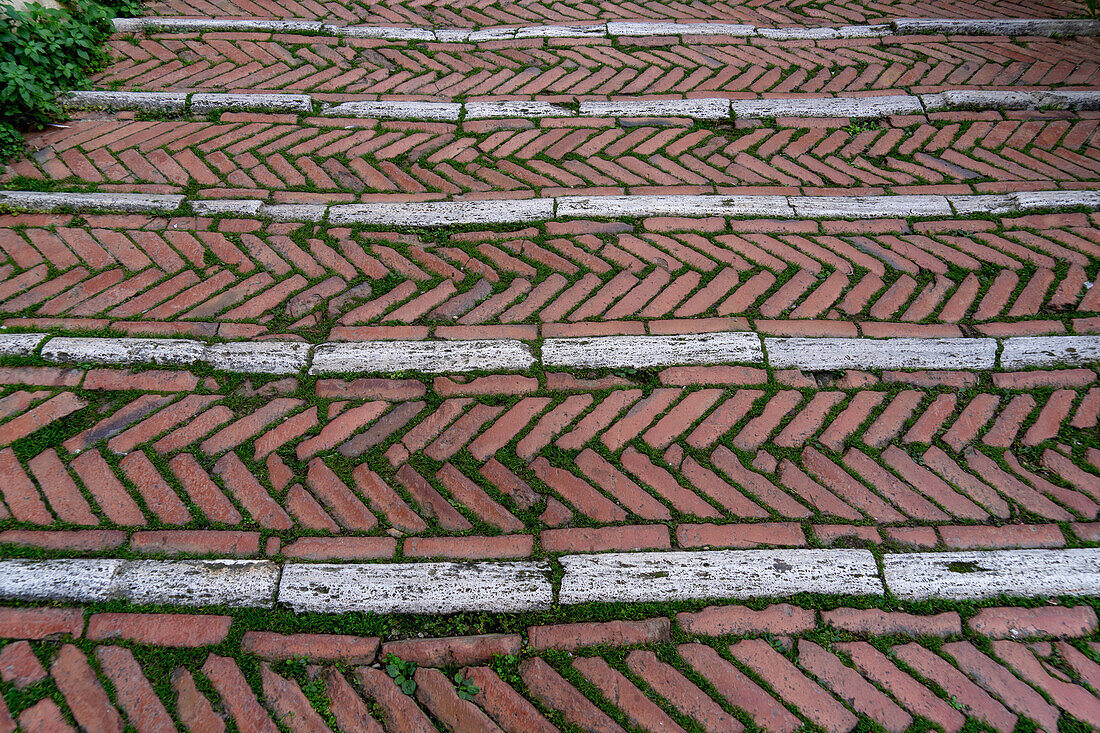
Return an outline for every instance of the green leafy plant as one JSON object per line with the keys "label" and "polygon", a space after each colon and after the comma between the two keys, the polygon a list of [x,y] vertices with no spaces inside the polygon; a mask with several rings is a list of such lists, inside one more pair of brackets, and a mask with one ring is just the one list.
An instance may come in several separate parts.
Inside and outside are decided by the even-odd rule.
{"label": "green leafy plant", "polygon": [[116,5],[111,7],[89,0],[73,0],[68,9],[51,9],[34,4],[20,11],[5,5],[0,13],[0,160],[5,161],[23,149],[15,140],[16,130],[39,128],[63,116],[63,110],[57,100],[59,93],[86,85],[89,76],[109,61],[105,42],[112,30],[111,19],[120,10],[132,11],[141,5],[133,0],[106,0]]}
{"label": "green leafy plant", "polygon": [[394,681],[397,686],[407,695],[412,695],[416,689],[416,683],[413,676],[417,667],[415,662],[403,660],[392,654],[390,654],[383,660],[386,664],[385,669],[387,673]]}
{"label": "green leafy plant", "polygon": [[474,696],[478,694],[480,690],[478,686],[469,678],[463,677],[461,672],[457,672],[453,678],[455,685],[457,694],[461,699],[468,700],[473,700]]}

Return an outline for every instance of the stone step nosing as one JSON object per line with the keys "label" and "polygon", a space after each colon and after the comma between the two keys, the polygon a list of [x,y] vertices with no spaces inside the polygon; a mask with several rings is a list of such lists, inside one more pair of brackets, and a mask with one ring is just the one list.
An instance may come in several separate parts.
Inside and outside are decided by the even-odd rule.
{"label": "stone step nosing", "polygon": [[282,375],[307,374],[314,375],[415,372],[427,374],[524,371],[538,365],[548,368],[649,368],[694,365],[743,364],[810,371],[829,371],[847,369],[1017,370],[1031,367],[1076,366],[1100,363],[1100,335],[957,338],[913,338],[769,337],[750,330],[697,334],[544,338],[537,357],[530,343],[516,339],[426,340],[371,340],[310,344],[294,341],[254,341],[207,344],[191,339],[79,337],[0,333],[0,356],[39,356],[53,363],[136,367],[146,365],[186,368],[203,364],[228,372]]}
{"label": "stone step nosing", "polygon": [[1006,194],[834,196],[800,196],[704,194],[572,196],[519,199],[479,199],[338,204],[269,204],[259,199],[187,199],[182,195],[107,193],[50,193],[30,191],[0,191],[0,205],[23,211],[47,213],[66,210],[114,213],[171,213],[187,202],[195,215],[269,218],[279,221],[412,227],[525,223],[569,218],[680,217],[722,216],[748,218],[823,219],[933,218],[955,216],[994,215],[1078,208],[1100,210],[1100,191],[1072,190],[1024,191]]}
{"label": "stone step nosing", "polygon": [[191,92],[145,92],[87,90],[69,92],[61,97],[65,105],[74,109],[105,109],[159,111],[174,113],[191,112],[199,114],[253,110],[275,113],[311,114],[319,107],[323,116],[354,118],[454,122],[479,119],[541,119],[547,117],[594,117],[598,118],[675,117],[706,121],[731,119],[802,118],[878,119],[894,115],[919,115],[928,112],[976,110],[1008,111],[1050,109],[1093,111],[1100,109],[1100,91],[1094,90],[950,90],[936,94],[769,98],[732,100],[724,98],[582,100],[576,109],[540,100],[485,102],[442,102],[387,100],[346,101],[332,106],[307,94]]}
{"label": "stone step nosing", "polygon": [[1100,593],[1100,549],[985,550],[958,552],[885,553],[881,571],[871,551],[860,549],[775,549],[624,552],[561,555],[562,576],[556,594],[552,580],[554,569],[549,561],[404,562],[400,563],[308,563],[234,559],[188,560],[61,559],[0,561],[0,600],[28,602],[87,603],[122,601],[140,605],[219,606],[238,608],[288,608],[296,612],[339,613],[357,612],[434,614],[485,611],[514,613],[547,610],[557,604],[663,602],[766,598],[804,593],[837,596],[894,596],[903,600],[971,600],[996,597],[1094,596]]}
{"label": "stone step nosing", "polygon": [[590,24],[479,28],[417,28],[393,26],[344,26],[306,20],[225,19],[202,18],[144,17],[140,18],[118,18],[113,22],[117,33],[134,33],[150,31],[185,32],[221,31],[295,33],[415,42],[439,41],[471,43],[542,37],[559,38],[685,36],[705,35],[778,40],[817,40],[933,34],[1008,36],[1100,36],[1100,21],[1088,19],[1044,19],[1022,18],[990,19],[944,18],[901,18],[878,24],[771,28],[745,24],[714,22],[658,22],[614,21]]}

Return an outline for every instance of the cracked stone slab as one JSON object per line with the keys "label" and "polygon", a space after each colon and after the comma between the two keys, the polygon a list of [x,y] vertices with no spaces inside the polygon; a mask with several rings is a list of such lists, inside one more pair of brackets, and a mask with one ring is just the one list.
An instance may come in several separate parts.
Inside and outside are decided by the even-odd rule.
{"label": "cracked stone slab", "polygon": [[474,611],[515,612],[549,609],[553,600],[550,565],[545,562],[427,562],[384,564],[288,564],[283,568],[277,599],[297,612],[309,611],[332,613],[362,612],[439,614]]}
{"label": "cracked stone slab", "polygon": [[920,100],[927,111],[996,109],[1005,110],[1029,110],[1038,108],[1038,101],[1034,95],[1026,92],[993,90],[951,90],[940,93],[920,95]]}
{"label": "cracked stone slab", "polygon": [[126,562],[120,569],[115,579],[115,596],[138,604],[167,604],[187,606],[273,607],[278,586],[279,566],[267,560],[220,560],[163,561],[150,560]]}
{"label": "cracked stone slab", "polygon": [[837,28],[826,27],[786,28],[758,28],[756,35],[772,40],[823,40],[845,38],[864,38],[883,37],[893,34],[890,26],[883,24],[876,25],[861,25],[845,26]]}
{"label": "cracked stone slab", "polygon": [[0,333],[0,356],[29,356],[33,355],[38,346],[49,335],[44,333],[22,333],[16,334]]}
{"label": "cracked stone slab", "polygon": [[149,17],[143,18],[115,18],[114,25],[116,32],[135,32],[145,30],[158,30],[178,32],[196,32],[221,31],[286,33],[305,32],[322,32],[326,27],[322,21],[287,20],[231,19]]}
{"label": "cracked stone slab", "polygon": [[829,196],[823,197],[801,196],[790,196],[789,200],[797,216],[804,218],[829,218],[862,219],[893,217],[904,218],[922,216],[951,216],[952,210],[947,197],[935,195],[899,195],[895,196]]}
{"label": "cracked stone slab", "polygon": [[357,102],[345,102],[328,108],[322,111],[323,116],[344,117],[443,121],[457,122],[461,115],[461,104],[455,103],[408,101],[361,101]]}
{"label": "cracked stone slab", "polygon": [[221,216],[228,215],[244,217],[254,217],[260,215],[264,207],[264,201],[256,199],[198,199],[189,202],[193,212],[199,216]]}
{"label": "cracked stone slab", "polygon": [[596,25],[573,26],[538,26],[515,29],[515,38],[519,39],[530,38],[551,38],[600,37],[606,35],[607,29],[605,24],[594,24]]}
{"label": "cracked stone slab", "polygon": [[269,205],[265,204],[258,208],[257,214],[278,221],[305,222],[303,221],[320,222],[325,218],[329,205],[319,204],[275,204]]}
{"label": "cracked stone slab", "polygon": [[1100,109],[1100,92],[1089,90],[1058,90],[1046,91],[1035,91],[1033,95],[1037,98],[1039,107],[1051,107],[1061,109],[1083,110],[1094,111]]}
{"label": "cracked stone slab", "polygon": [[372,38],[384,40],[413,41],[435,41],[436,37],[434,32],[427,29],[366,26],[345,26],[343,27],[332,27],[334,34],[340,36],[360,38]]}
{"label": "cracked stone slab", "polygon": [[121,567],[127,561],[112,559],[58,559],[54,560],[12,560],[0,561],[0,598],[12,600],[74,602],[95,602],[111,600],[114,596],[115,578]]}
{"label": "cracked stone slab", "polygon": [[41,356],[46,360],[63,363],[81,363],[131,365],[150,363],[159,365],[184,366],[201,361],[205,355],[205,345],[197,341],[181,339],[56,337],[48,340],[42,349]]}
{"label": "cracked stone slab", "polygon": [[630,22],[613,21],[607,23],[607,34],[613,36],[632,36],[636,37],[653,36],[714,35],[721,35],[739,37],[747,37],[757,34],[757,28],[751,25],[741,24],[707,23]]}
{"label": "cracked stone slab", "polygon": [[919,34],[996,35],[1013,36],[1100,35],[1100,21],[1081,19],[929,19],[908,18],[894,20],[889,23],[899,35]]}
{"label": "cracked stone slab", "polygon": [[1012,337],[1004,340],[1000,360],[1001,367],[1005,369],[1016,369],[1035,366],[1078,365],[1092,364],[1100,360],[1100,336],[1056,336]]}
{"label": "cracked stone slab", "polygon": [[599,117],[682,117],[707,120],[727,119],[731,117],[729,100],[714,98],[697,99],[625,100],[601,101],[586,100],[580,103],[580,115]]}
{"label": "cracked stone slab", "polygon": [[773,368],[797,368],[805,370],[873,369],[989,369],[994,367],[997,345],[996,340],[991,338],[899,338],[881,339],[859,338],[769,338],[764,339],[768,362]]}
{"label": "cracked stone slab", "polygon": [[1045,209],[1060,209],[1082,207],[1093,209],[1100,208],[1100,191],[1076,190],[1068,190],[1064,191],[1022,191],[1011,194],[1018,210],[1023,211]]}
{"label": "cracked stone slab", "polygon": [[947,197],[952,208],[957,215],[966,215],[988,213],[997,214],[1010,213],[1017,210],[1016,202],[1012,194],[993,194],[989,195],[952,195]]}
{"label": "cracked stone slab", "polygon": [[752,195],[731,196],[709,195],[639,195],[635,196],[566,196],[557,199],[557,216],[562,218],[573,217],[596,217],[603,218],[657,216],[758,216],[790,218],[796,215],[786,196]]}
{"label": "cracked stone slab", "polygon": [[313,361],[309,373],[313,375],[333,373],[415,371],[433,373],[443,373],[488,370],[514,371],[528,368],[534,364],[535,359],[529,347],[519,340],[492,339],[462,341],[368,341],[341,343],[325,343],[315,347]]}
{"label": "cracked stone slab", "polygon": [[297,374],[307,367],[311,348],[309,344],[296,342],[265,341],[261,342],[227,343],[210,345],[206,350],[205,359],[214,369],[245,373],[282,374]]}
{"label": "cracked stone slab", "polygon": [[895,596],[908,600],[938,598],[962,600],[994,597],[999,595],[1022,596],[1092,596],[1100,593],[1100,549],[1064,549],[1060,550],[1021,550],[923,553],[915,554],[885,554],[883,563],[886,586]]}
{"label": "cracked stone slab", "polygon": [[176,112],[182,111],[187,103],[187,93],[170,92],[87,91],[73,91],[62,96],[62,101],[66,106],[89,109],[146,110],[154,110]]}
{"label": "cracked stone slab", "polygon": [[883,595],[883,588],[873,555],[867,550],[745,550],[736,551],[663,552],[659,553],[612,553],[592,555],[567,555],[559,558],[564,570],[559,596],[561,604],[595,602],[642,602],[783,596],[802,592],[845,595]]}
{"label": "cracked stone slab", "polygon": [[176,210],[186,198],[182,195],[165,194],[111,193],[57,193],[26,191],[0,191],[0,204],[15,208],[39,211],[53,211],[59,209],[69,209],[81,211],[104,211],[112,213],[169,213]]}
{"label": "cracked stone slab", "polygon": [[541,199],[509,200],[473,200],[429,202],[344,204],[331,206],[328,212],[329,221],[334,224],[373,224],[391,226],[441,226],[457,224],[490,224],[535,221],[553,218],[554,212],[554,199]]}
{"label": "cracked stone slab", "polygon": [[750,332],[726,332],[694,335],[655,336],[616,336],[581,338],[553,338],[544,340],[542,348],[542,359],[545,366],[582,368],[647,367],[677,365],[743,363],[762,364],[763,358],[759,336]]}
{"label": "cracked stone slab", "polygon": [[569,117],[577,115],[574,111],[568,108],[548,102],[536,101],[506,101],[502,102],[470,102],[465,104],[465,119],[519,118],[534,117],[540,118],[547,117]]}
{"label": "cracked stone slab", "polygon": [[190,96],[190,107],[191,111],[201,114],[217,111],[258,109],[263,111],[310,113],[313,109],[312,99],[309,95],[299,94],[237,94],[201,93]]}
{"label": "cracked stone slab", "polygon": [[732,100],[731,105],[736,118],[791,117],[814,117],[863,119],[884,117],[892,115],[922,114],[924,110],[918,97],[907,95],[890,96],[768,99]]}

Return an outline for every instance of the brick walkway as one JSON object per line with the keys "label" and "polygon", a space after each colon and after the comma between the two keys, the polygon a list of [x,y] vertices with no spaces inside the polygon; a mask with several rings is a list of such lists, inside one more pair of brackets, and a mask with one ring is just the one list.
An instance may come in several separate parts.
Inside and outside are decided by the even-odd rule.
{"label": "brick walkway", "polygon": [[[904,36],[897,19],[1083,18],[1083,2],[743,2],[709,3],[283,2],[169,0],[145,8],[168,27],[111,37],[113,64],[94,79],[100,91],[310,95],[314,108],[301,114],[222,107],[206,114],[84,108],[65,125],[30,135],[31,154],[0,171],[6,189],[186,196],[171,214],[43,211],[0,212],[0,324],[55,336],[182,338],[211,342],[520,341],[534,368],[516,371],[261,374],[96,358],[64,361],[0,349],[0,559],[77,560],[233,558],[280,573],[319,561],[468,569],[538,566],[548,597],[559,598],[569,554],[708,550],[860,548],[886,597],[705,598],[677,603],[524,605],[549,611],[410,616],[301,613],[272,593],[252,608],[143,607],[116,599],[81,607],[9,591],[0,615],[0,730],[164,731],[825,730],[1060,732],[1100,729],[1100,641],[1093,597],[1025,600],[1027,587],[985,600],[900,602],[877,579],[885,558],[968,550],[1048,549],[1100,553],[1100,346],[1100,211],[1037,209],[1008,194],[1098,191],[1100,176],[1100,35],[1000,35],[992,29]],[[729,332],[808,337],[886,338],[1079,337],[1070,350],[1032,341],[1030,362],[988,356],[1009,370],[775,368],[771,353],[751,363],[657,359],[657,365],[585,370],[552,366],[545,339],[688,335],[716,339]],[[307,205],[382,203],[401,213],[413,202],[515,202],[548,201],[545,219],[473,217],[474,225],[347,226]],[[784,209],[750,216],[560,216],[562,197],[678,196],[791,196]],[[685,102],[827,98],[851,104],[869,96],[909,100],[921,113],[874,118],[693,114]],[[325,107],[346,102],[463,103],[462,113],[428,119],[388,112],[369,117],[327,117]],[[685,116],[618,117],[578,107],[604,101],[680,103]],[[857,220],[804,216],[809,196],[861,204]],[[562,116],[501,112],[470,114],[475,102],[555,103]],[[938,216],[887,215],[900,193],[943,202]],[[389,653],[419,664],[412,694],[401,692],[384,668]],[[932,110],[931,93],[1002,91],[999,104],[976,96]],[[218,19],[223,28],[170,29],[176,18]],[[951,561],[953,573],[993,574],[978,561]],[[610,28],[611,21],[721,25]],[[1074,104],[1050,104],[1044,91],[1082,93]],[[435,40],[400,39],[397,31],[435,30]],[[325,21],[278,29],[252,21]],[[354,604],[337,579],[330,598]]]}
{"label": "brick walkway", "polygon": [[[1100,726],[1097,618],[1092,606],[993,607],[922,613],[841,607],[820,610],[782,603],[753,608],[732,605],[603,622],[512,624],[506,630],[476,635],[402,639],[344,634],[270,631],[286,626],[286,620],[212,615],[165,615],[57,609],[0,608],[0,635],[11,640],[0,652],[0,675],[15,704],[0,703],[0,727],[33,731],[92,730],[189,731],[222,731],[230,724],[243,731],[458,731],[740,731],[748,729],[850,731],[862,720],[896,733],[928,726],[956,733],[969,721],[1006,733],[1030,719],[1040,730],[1057,731],[1071,713],[1082,731]],[[392,680],[393,658],[409,667],[416,689],[407,695]]]}

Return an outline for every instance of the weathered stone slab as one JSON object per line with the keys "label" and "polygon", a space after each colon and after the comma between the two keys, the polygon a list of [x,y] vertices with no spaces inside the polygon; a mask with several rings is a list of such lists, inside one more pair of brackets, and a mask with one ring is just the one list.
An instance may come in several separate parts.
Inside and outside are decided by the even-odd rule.
{"label": "weathered stone slab", "polygon": [[750,332],[722,332],[696,335],[646,336],[616,336],[581,338],[553,338],[544,340],[542,348],[542,360],[547,367],[591,368],[644,367],[680,365],[743,363],[761,364],[763,359],[759,336]]}
{"label": "weathered stone slab", "polygon": [[633,196],[565,196],[557,199],[557,216],[562,218],[575,217],[598,217],[602,218],[660,216],[760,216],[786,218],[794,217],[795,213],[786,196],[750,195],[722,196],[718,195],[637,195]]}
{"label": "weathered stone slab", "polygon": [[0,191],[0,204],[10,207],[38,211],[53,211],[59,209],[69,209],[81,211],[102,211],[114,213],[168,213],[176,210],[184,200],[185,196],[172,194],[100,193],[58,193],[27,191]]}
{"label": "weathered stone slab", "polygon": [[707,23],[671,23],[649,22],[617,22],[607,22],[607,34],[613,36],[633,36],[638,37],[675,35],[673,36],[696,35],[721,35],[739,37],[745,37],[757,34],[757,28],[751,25],[741,24]]}
{"label": "weathered stone slab", "polygon": [[117,91],[73,91],[61,96],[61,100],[66,106],[87,109],[144,110],[153,110],[173,112],[183,111],[187,103],[187,94],[175,92],[139,92]]}
{"label": "weathered stone slab", "polygon": [[939,19],[908,18],[892,20],[890,24],[898,34],[904,35],[917,34],[934,34],[1028,36],[1100,35],[1100,21],[1083,19]]}
{"label": "weathered stone slab", "polygon": [[847,595],[882,595],[883,589],[874,558],[867,550],[748,550],[740,551],[663,552],[659,553],[613,553],[593,555],[567,555],[560,558],[564,571],[558,600],[563,604],[594,602],[657,602],[683,600],[740,598],[789,595],[802,592]]}
{"label": "weathered stone slab", "polygon": [[1100,336],[1055,336],[1015,337],[1004,340],[1000,359],[1001,367],[1005,369],[1018,369],[1034,366],[1084,365],[1100,361]]}
{"label": "weathered stone slab", "polygon": [[825,197],[791,196],[789,200],[795,211],[797,216],[804,218],[827,218],[864,219],[888,217],[904,218],[930,216],[949,216],[952,212],[951,207],[946,197],[934,195],[900,195],[896,196],[829,196]]}
{"label": "weathered stone slab", "polygon": [[620,100],[605,101],[587,100],[580,103],[580,116],[609,117],[684,117],[695,119],[713,120],[730,118],[730,104],[728,100],[713,98],[697,99]]}
{"label": "weathered stone slab", "polygon": [[308,364],[311,347],[307,343],[266,341],[262,342],[227,343],[210,345],[207,349],[205,359],[214,369],[246,373],[281,374],[296,374],[304,370]]}
{"label": "weathered stone slab", "polygon": [[41,356],[47,360],[66,363],[119,364],[128,365],[150,363],[160,365],[183,366],[203,360],[206,347],[200,342],[182,339],[55,337],[46,342],[41,351]]}
{"label": "weathered stone slab", "polygon": [[11,600],[77,602],[95,602],[111,600],[114,596],[114,579],[120,568],[126,561],[113,559],[60,559],[56,560],[12,560],[0,561],[0,598]]}
{"label": "weathered stone slab", "polygon": [[117,596],[134,603],[147,604],[166,604],[188,606],[273,607],[278,584],[279,566],[269,561],[261,560],[219,560],[162,561],[129,561],[121,567],[115,579]]}
{"label": "weathered stone slab", "polygon": [[357,223],[393,226],[441,226],[457,224],[490,224],[535,221],[553,218],[554,199],[542,199],[510,200],[475,200],[403,203],[399,205],[383,203],[348,204],[331,206],[328,213],[329,221],[334,224],[352,224]]}
{"label": "weathered stone slab", "polygon": [[461,114],[461,104],[455,103],[408,101],[362,101],[358,102],[344,102],[321,111],[324,116],[370,118],[446,121],[457,122]]}
{"label": "weathered stone slab", "polygon": [[1010,596],[1092,596],[1100,593],[1100,549],[1067,549],[1063,550],[1021,550],[896,554],[885,554],[884,559],[884,572],[887,588],[897,597],[907,600],[918,600],[930,598],[957,599],[972,599],[994,597],[1002,594]]}
{"label": "weathered stone slab", "polygon": [[731,104],[734,115],[739,118],[788,117],[844,117],[858,119],[877,118],[893,115],[918,114],[924,113],[919,97],[906,95],[889,96],[808,98],[764,99],[733,100]]}
{"label": "weathered stone slab", "polygon": [[500,102],[470,102],[465,104],[465,119],[520,118],[570,117],[577,114],[571,109],[547,102],[537,101],[504,101]]}
{"label": "weathered stone slab", "polygon": [[233,216],[253,218],[259,216],[264,208],[263,200],[256,199],[198,199],[189,202],[193,212],[199,216]]}
{"label": "weathered stone slab", "polygon": [[520,340],[493,340],[443,341],[371,341],[340,343],[325,343],[315,347],[310,374],[411,371],[442,373],[488,370],[512,371],[529,368],[535,360],[530,348]]}
{"label": "weathered stone slab", "polygon": [[29,356],[33,355],[38,346],[48,335],[43,333],[22,333],[18,334],[0,333],[0,356]]}
{"label": "weathered stone slab", "polygon": [[548,609],[554,600],[549,564],[544,562],[426,562],[387,564],[286,564],[279,586],[278,601],[298,612],[308,611],[331,613],[365,612],[438,614],[477,611],[514,612]]}
{"label": "weathered stone slab", "polygon": [[311,113],[313,108],[312,98],[308,95],[300,94],[240,94],[200,93],[190,96],[189,106],[191,111],[200,114],[217,111],[254,109],[273,112]]}
{"label": "weathered stone slab", "polygon": [[858,338],[794,338],[764,338],[769,365],[774,368],[796,368],[806,370],[870,369],[988,369],[994,367],[997,342],[990,338],[902,338],[880,339]]}

